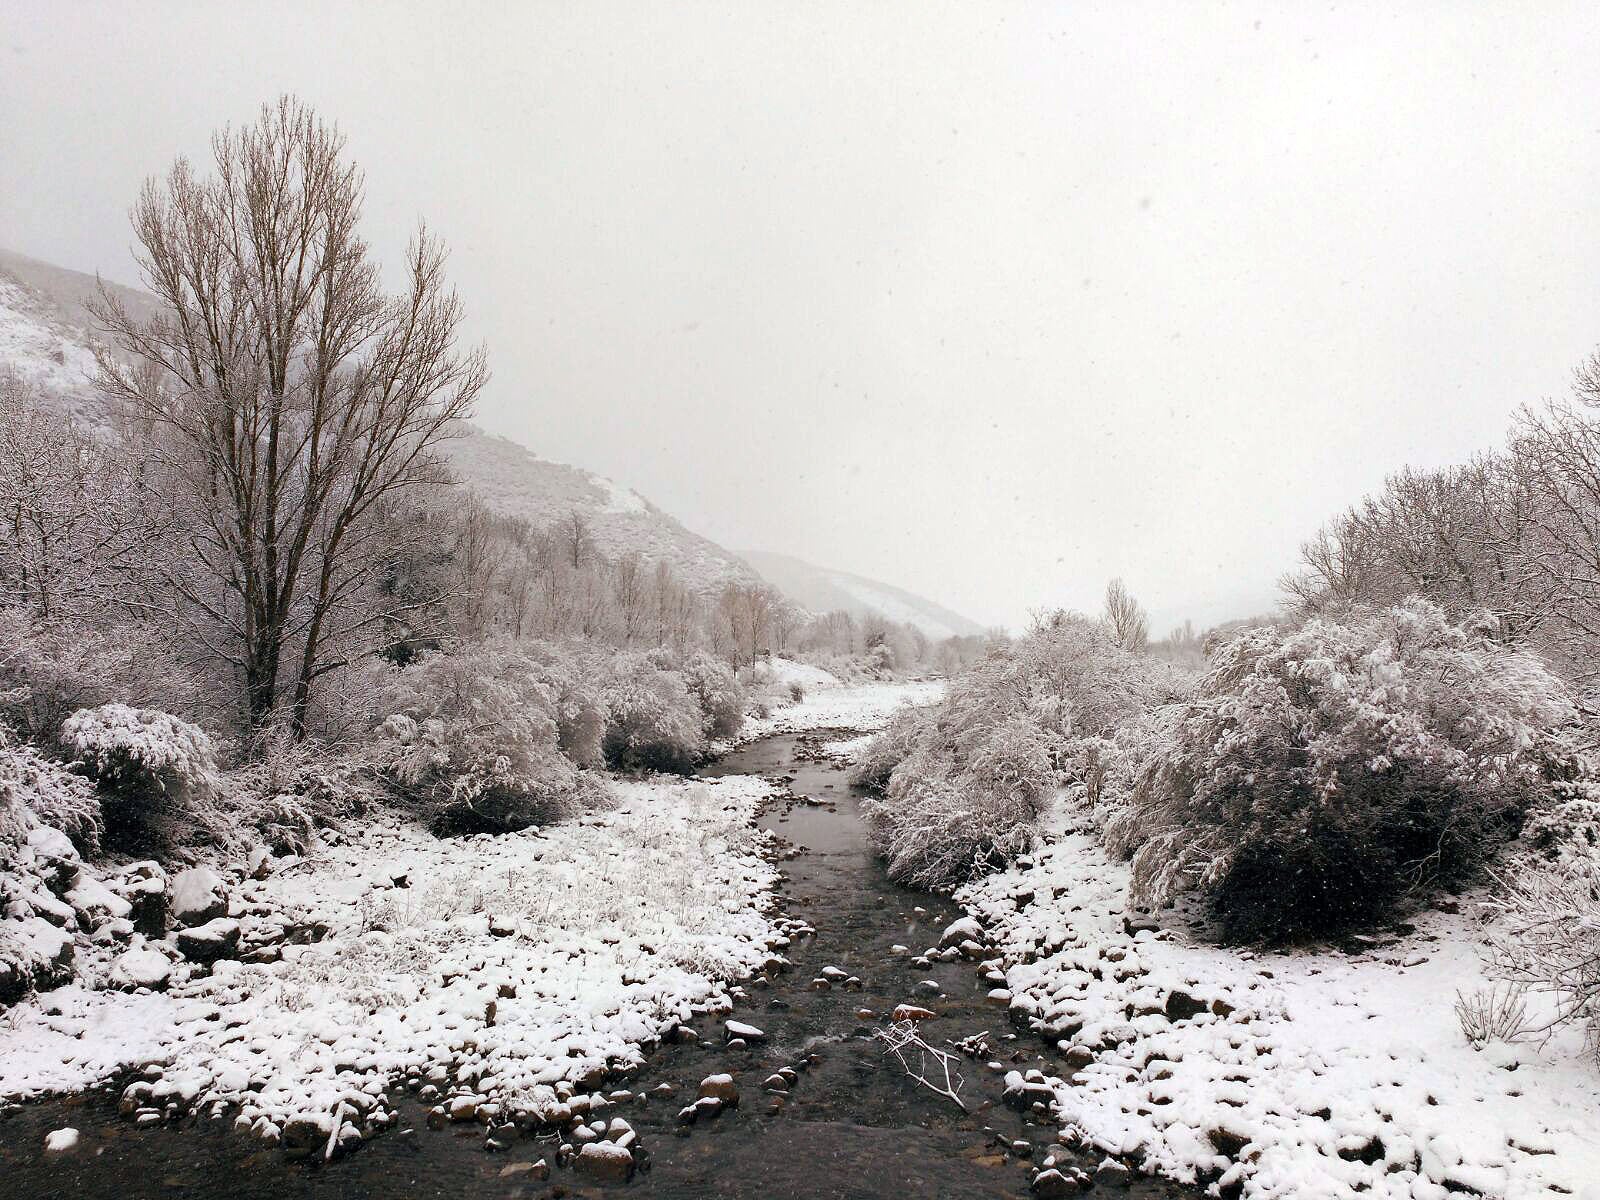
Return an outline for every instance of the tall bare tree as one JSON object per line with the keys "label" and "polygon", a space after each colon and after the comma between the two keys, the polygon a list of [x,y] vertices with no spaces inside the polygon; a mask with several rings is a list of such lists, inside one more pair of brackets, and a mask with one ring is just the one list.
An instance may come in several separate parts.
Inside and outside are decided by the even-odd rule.
{"label": "tall bare tree", "polygon": [[1107,588],[1103,619],[1117,643],[1129,650],[1143,650],[1148,643],[1149,629],[1148,617],[1143,609],[1133,597],[1120,577],[1111,581]]}
{"label": "tall bare tree", "polygon": [[414,488],[437,479],[441,469],[433,451],[452,421],[465,416],[487,379],[485,352],[456,350],[462,305],[444,280],[444,249],[422,227],[407,249],[405,292],[387,296],[359,231],[364,176],[344,155],[344,137],[292,97],[262,108],[255,125],[224,129],[213,137],[214,177],[204,178],[180,158],[163,183],[148,180],[131,214],[145,284],[163,302],[164,314],[141,322],[105,287],[95,313],[123,354],[101,356],[102,387],[129,403],[157,431],[156,444],[184,481],[191,511],[188,560],[170,572],[209,645],[242,674],[247,721],[256,729],[279,714],[286,686],[291,726],[303,735],[312,687],[393,613],[378,588],[388,556],[389,517]]}

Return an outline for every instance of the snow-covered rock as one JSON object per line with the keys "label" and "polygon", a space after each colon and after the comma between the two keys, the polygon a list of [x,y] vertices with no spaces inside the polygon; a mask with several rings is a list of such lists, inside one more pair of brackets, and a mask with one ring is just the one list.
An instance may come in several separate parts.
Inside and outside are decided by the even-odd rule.
{"label": "snow-covered rock", "polygon": [[237,955],[242,931],[240,922],[226,917],[216,917],[201,925],[179,930],[175,935],[177,949],[191,962],[210,964]]}
{"label": "snow-covered rock", "polygon": [[156,950],[147,946],[131,948],[120,955],[113,963],[110,974],[110,980],[114,986],[130,990],[138,988],[163,989],[168,985],[173,973],[173,964],[167,957]]}
{"label": "snow-covered rock", "polygon": [[44,1143],[44,1151],[47,1156],[52,1157],[68,1154],[76,1150],[80,1144],[80,1135],[78,1129],[71,1127],[64,1127],[47,1133]]}
{"label": "snow-covered rock", "polygon": [[181,872],[170,881],[170,905],[172,917],[179,925],[198,926],[226,914],[228,907],[227,891],[223,879],[210,867],[198,866]]}

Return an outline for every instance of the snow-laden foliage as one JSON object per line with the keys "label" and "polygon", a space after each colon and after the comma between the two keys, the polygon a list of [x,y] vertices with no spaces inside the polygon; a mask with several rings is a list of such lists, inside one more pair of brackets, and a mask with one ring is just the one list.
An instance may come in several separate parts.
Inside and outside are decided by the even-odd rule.
{"label": "snow-laden foliage", "polygon": [[702,711],[702,730],[707,740],[730,738],[738,733],[743,723],[747,696],[734,671],[723,661],[702,652],[689,655],[684,661],[683,672],[688,688]]}
{"label": "snow-laden foliage", "polygon": [[688,774],[707,749],[702,712],[682,673],[659,666],[655,655],[626,654],[615,657],[602,689],[608,717],[603,744],[606,762],[615,769],[643,769]]}
{"label": "snow-laden foliage", "polygon": [[62,982],[71,975],[73,940],[62,926],[77,921],[72,909],[60,897],[76,880],[79,855],[97,851],[101,830],[101,810],[92,785],[26,745],[16,744],[4,726],[0,726],[0,1004],[12,1003],[28,991]]}
{"label": "snow-laden foliage", "polygon": [[34,747],[16,743],[4,726],[0,726],[0,858],[9,859],[31,830],[43,824],[66,834],[81,854],[94,854],[99,850],[102,827],[100,804],[89,781],[40,754]]}
{"label": "snow-laden foliage", "polygon": [[136,624],[112,624],[100,628],[82,623],[40,619],[19,608],[0,609],[0,716],[27,740],[47,742],[55,738],[62,722],[71,712],[116,701],[168,711],[209,709],[215,700],[213,681],[188,668],[172,653],[170,632]]}
{"label": "snow-laden foliage", "polygon": [[1600,784],[1593,783],[1592,778],[1559,783],[1555,786],[1556,802],[1529,818],[1507,869],[1497,873],[1499,889],[1492,903],[1501,915],[1500,932],[1494,939],[1489,957],[1491,970],[1512,984],[1545,994],[1554,1001],[1554,1024],[1578,1023],[1586,1028],[1590,1050],[1600,1055]]}
{"label": "snow-laden foliage", "polygon": [[923,715],[918,708],[907,706],[896,711],[883,730],[871,739],[857,758],[849,777],[852,784],[880,792],[887,788],[892,773],[915,750],[923,728]]}
{"label": "snow-laden foliage", "polygon": [[1552,732],[1575,714],[1567,688],[1534,656],[1505,649],[1481,629],[1455,625],[1430,601],[1416,601],[1339,620],[1312,619],[1296,629],[1255,628],[1217,648],[1193,698],[1152,716],[1125,802],[1106,827],[1111,849],[1132,856],[1134,901],[1157,906],[1188,885],[1202,889],[1231,937],[1283,937],[1338,930],[1379,914],[1407,890],[1469,876],[1503,840],[1547,782]]}
{"label": "snow-laden foliage", "polygon": [[571,814],[591,804],[598,789],[560,749],[559,694],[544,679],[539,663],[507,644],[474,647],[450,654],[430,653],[392,675],[384,697],[385,717],[377,729],[376,758],[381,770],[419,802],[422,815],[438,829],[449,831],[501,831],[518,829]]}
{"label": "snow-laden foliage", "polygon": [[864,755],[854,779],[884,792],[863,807],[876,844],[888,859],[891,875],[922,886],[948,887],[1012,859],[1028,845],[1041,812],[1060,786],[1094,799],[1100,784],[1102,748],[1116,729],[1183,685],[1171,668],[1116,644],[1102,624],[1057,613],[1017,642],[999,648],[952,684],[940,705],[898,718]]}
{"label": "snow-laden foliage", "polygon": [[303,854],[312,846],[319,830],[337,826],[366,809],[376,799],[369,773],[356,758],[332,751],[316,743],[298,742],[281,728],[258,740],[255,752],[246,763],[226,776],[224,786],[233,806],[263,843],[277,853]]}
{"label": "snow-laden foliage", "polygon": [[198,726],[165,712],[112,703],[73,712],[62,724],[58,741],[101,786],[108,844],[131,851],[170,851],[180,843],[193,841],[195,828],[216,830],[215,801],[220,790],[217,753],[210,737]]}

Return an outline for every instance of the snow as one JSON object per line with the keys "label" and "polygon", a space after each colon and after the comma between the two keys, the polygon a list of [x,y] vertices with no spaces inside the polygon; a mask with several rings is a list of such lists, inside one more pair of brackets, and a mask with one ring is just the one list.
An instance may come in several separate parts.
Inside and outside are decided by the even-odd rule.
{"label": "snow", "polygon": [[737,739],[740,745],[775,733],[798,732],[821,728],[841,728],[865,732],[881,728],[896,709],[907,703],[922,705],[932,703],[943,695],[944,681],[885,682],[846,686],[836,680],[833,686],[808,690],[803,700],[773,711],[767,718],[748,718]]}
{"label": "snow", "polygon": [[340,1104],[381,1121],[383,1092],[394,1082],[439,1071],[513,1111],[548,1112],[577,1084],[642,1061],[641,1045],[697,1012],[728,1009],[727,984],[761,965],[783,939],[766,915],[774,876],[752,816],[770,786],[751,777],[615,783],[616,808],[568,824],[503,836],[445,840],[403,823],[375,824],[259,880],[232,880],[231,911],[249,932],[265,925],[328,929],[310,944],[280,943],[280,961],[220,961],[209,975],[179,966],[165,992],[98,990],[116,961],[125,987],[156,975],[156,948],[105,946],[84,939],[78,951],[99,957],[80,969],[80,981],[15,1005],[0,1036],[0,1099],[80,1089],[130,1067],[146,1069],[134,1099],[159,1111],[176,1096],[186,1108],[220,1102],[238,1107],[238,1123],[272,1139],[294,1118],[324,1120]]}
{"label": "snow", "polygon": [[42,303],[18,284],[0,276],[0,361],[19,376],[48,391],[79,392],[90,387],[96,371],[93,352],[85,343],[87,336],[80,330],[61,327],[41,314]]}
{"label": "snow", "polygon": [[77,1148],[80,1141],[79,1131],[73,1127],[65,1127],[52,1131],[45,1136],[44,1148],[46,1153],[52,1155],[68,1153]]}
{"label": "snow", "polygon": [[1013,1009],[1093,1058],[1069,1080],[1052,1080],[1064,1139],[1076,1131],[1094,1145],[1139,1167],[1186,1181],[1217,1178],[1254,1198],[1372,1197],[1435,1200],[1467,1188],[1509,1200],[1557,1193],[1600,1198],[1600,1075],[1576,1031],[1544,1042],[1472,1049],[1458,1028],[1454,1000],[1484,985],[1478,952],[1488,931],[1467,901],[1459,914],[1433,911],[1415,921],[1415,932],[1353,957],[1335,953],[1253,954],[1200,942],[1177,917],[1160,929],[1125,924],[1127,869],[1059,813],[1036,856],[958,893],[1004,959]]}
{"label": "snow", "polygon": [[602,511],[613,514],[635,514],[647,512],[648,506],[641,496],[631,489],[625,487],[606,477],[594,475],[592,480],[605,493],[606,502]]}

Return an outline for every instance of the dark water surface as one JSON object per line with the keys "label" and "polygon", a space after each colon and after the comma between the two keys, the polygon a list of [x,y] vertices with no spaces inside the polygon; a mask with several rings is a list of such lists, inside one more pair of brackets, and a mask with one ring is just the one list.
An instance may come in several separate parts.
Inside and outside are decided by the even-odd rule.
{"label": "dark water surface", "polygon": [[[1062,1073],[1037,1036],[1013,1035],[1004,1010],[987,1005],[974,963],[957,960],[920,968],[890,948],[902,944],[918,954],[961,913],[950,901],[891,883],[872,854],[843,768],[817,756],[817,735],[777,735],[734,752],[702,774],[757,774],[785,781],[790,793],[760,818],[795,854],[782,863],[781,909],[817,930],[788,948],[792,969],[748,985],[748,998],[727,1015],[762,1029],[768,1038],[740,1051],[722,1047],[722,1016],[697,1022],[702,1043],[663,1045],[641,1073],[615,1085],[643,1093],[669,1083],[674,1093],[611,1107],[637,1129],[651,1165],[626,1185],[600,1189],[559,1168],[546,1182],[503,1172],[514,1163],[555,1158],[556,1139],[524,1138],[503,1154],[484,1151],[482,1128],[428,1130],[420,1107],[400,1107],[410,1131],[386,1132],[329,1164],[299,1165],[222,1125],[139,1129],[116,1115],[114,1096],[97,1094],[27,1105],[0,1116],[0,1199],[190,1197],[200,1200],[330,1198],[620,1196],[778,1200],[787,1198],[1026,1197],[1036,1164],[1055,1140],[1054,1122],[1035,1123],[1001,1105],[1001,1077],[983,1059]],[[961,1061],[968,1112],[910,1080],[871,1034],[901,1002],[922,1005],[940,1014],[923,1028],[930,1043],[989,1032],[991,1054]],[[740,1105],[682,1135],[676,1115],[707,1074],[733,1072],[741,1089]],[[69,1124],[80,1130],[84,1143],[70,1156],[46,1161],[41,1150],[46,1132]],[[861,978],[861,989],[813,990],[810,982],[829,965]],[[1144,1197],[1199,1195],[1158,1181],[1138,1181],[1114,1194]],[[798,1080],[785,1099],[763,1092],[763,1080],[784,1065],[798,1069]],[[942,996],[917,988],[925,980],[938,981]]]}

